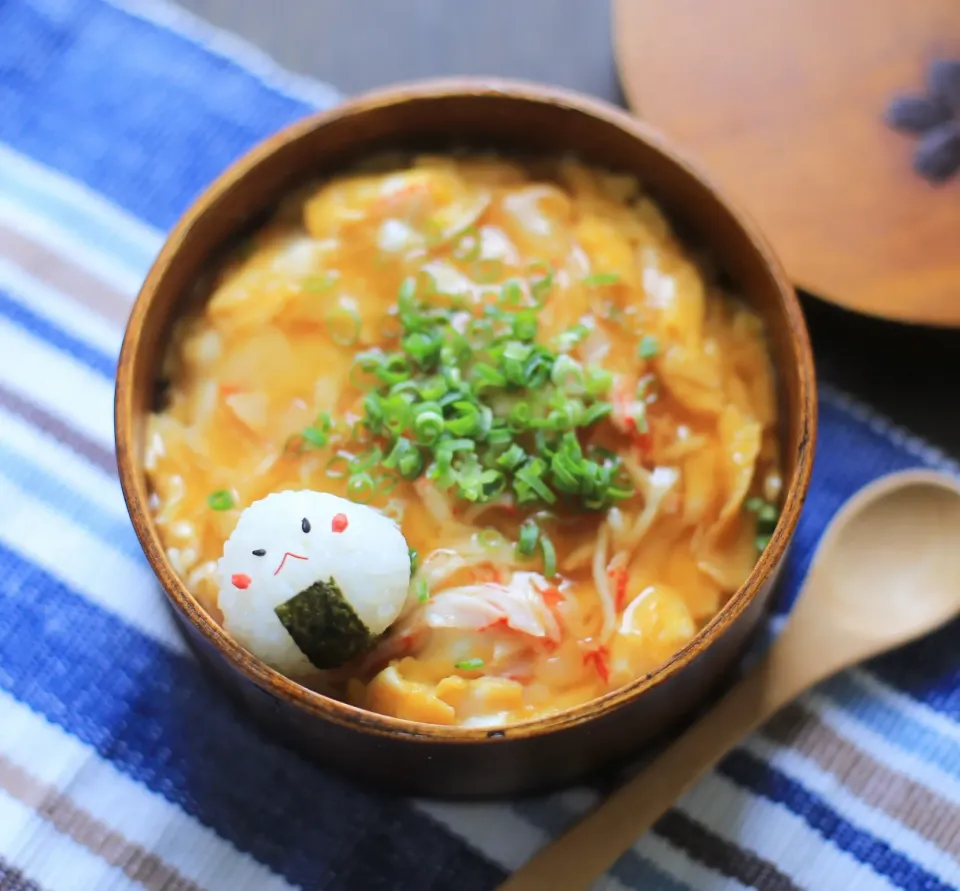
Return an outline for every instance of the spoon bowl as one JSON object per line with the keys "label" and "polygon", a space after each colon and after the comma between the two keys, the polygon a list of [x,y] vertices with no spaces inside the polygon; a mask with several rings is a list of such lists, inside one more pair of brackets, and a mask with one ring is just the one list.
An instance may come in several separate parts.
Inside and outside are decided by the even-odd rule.
{"label": "spoon bowl", "polygon": [[629,846],[661,817],[685,791],[751,731],[804,691],[838,671],[928,634],[960,615],[960,480],[946,474],[924,470],[910,470],[885,476],[860,490],[837,513],[825,531],[785,629],[766,654],[724,697],[659,756],[592,812],[545,848],[500,886],[502,891],[586,891]]}
{"label": "spoon bowl", "polygon": [[808,580],[809,595],[803,599],[834,625],[888,649],[927,633],[944,624],[960,611],[960,481],[936,472],[910,471],[887,476],[864,488],[839,511],[824,536]]}

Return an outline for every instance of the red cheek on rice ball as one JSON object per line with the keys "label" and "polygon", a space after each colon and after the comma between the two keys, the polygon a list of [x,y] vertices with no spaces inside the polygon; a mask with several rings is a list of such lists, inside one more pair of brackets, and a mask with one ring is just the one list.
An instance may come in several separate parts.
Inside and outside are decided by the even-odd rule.
{"label": "red cheek on rice ball", "polygon": [[234,586],[240,589],[247,589],[251,583],[251,578],[247,575],[243,573],[237,573],[232,575],[231,580]]}

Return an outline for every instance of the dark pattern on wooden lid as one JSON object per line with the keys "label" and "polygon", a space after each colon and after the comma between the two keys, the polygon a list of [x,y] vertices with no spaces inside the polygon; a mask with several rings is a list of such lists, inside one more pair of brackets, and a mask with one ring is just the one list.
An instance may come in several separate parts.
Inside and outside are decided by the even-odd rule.
{"label": "dark pattern on wooden lid", "polygon": [[913,161],[914,170],[926,180],[935,184],[945,182],[960,171],[960,60],[936,60],[930,64],[927,74],[927,93],[896,96],[887,107],[886,120],[891,127],[906,133],[917,134],[919,138]]}

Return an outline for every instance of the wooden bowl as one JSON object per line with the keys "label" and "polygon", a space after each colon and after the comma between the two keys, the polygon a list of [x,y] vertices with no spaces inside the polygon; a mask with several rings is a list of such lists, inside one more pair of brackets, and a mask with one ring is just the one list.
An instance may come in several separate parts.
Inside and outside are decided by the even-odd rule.
{"label": "wooden bowl", "polygon": [[[612,760],[626,757],[698,705],[731,667],[762,614],[797,523],[811,474],[816,422],[816,396],[812,356],[801,309],[777,259],[751,221],[724,199],[703,175],[651,128],[605,103],[560,90],[514,82],[466,79],[414,84],[372,93],[301,121],[266,140],[230,167],[200,196],[171,233],[146,278],[130,317],[119,361],[115,410],[117,459],[125,499],[138,538],[193,648],[258,720],[279,737],[320,762],[386,789],[425,796],[484,797],[521,793],[573,782]],[[235,642],[202,609],[177,576],[165,554],[148,506],[148,486],[143,466],[145,420],[152,407],[161,359],[172,325],[194,284],[227,241],[251,227],[287,190],[314,175],[336,171],[375,151],[454,144],[540,153],[575,152],[588,162],[638,174],[670,216],[699,242],[712,249],[717,262],[766,320],[778,370],[786,501],[773,540],[742,587],[695,639],[655,672],[598,699],[553,716],[495,730],[428,725],[370,713],[308,690],[270,669]]]}

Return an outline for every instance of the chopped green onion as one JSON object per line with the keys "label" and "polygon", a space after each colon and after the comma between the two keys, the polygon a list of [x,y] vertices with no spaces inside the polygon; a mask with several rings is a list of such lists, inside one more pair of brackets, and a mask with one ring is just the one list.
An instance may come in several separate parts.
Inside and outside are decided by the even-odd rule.
{"label": "chopped green onion", "polygon": [[326,468],[326,475],[332,479],[341,479],[347,477],[350,472],[350,459],[342,454],[334,455],[327,463]]}
{"label": "chopped green onion", "polygon": [[367,503],[372,498],[376,491],[376,487],[373,479],[369,473],[363,472],[350,475],[347,485],[347,497],[350,499],[359,503]]}
{"label": "chopped green onion", "polygon": [[320,293],[325,291],[332,287],[336,280],[336,276],[329,272],[321,276],[311,276],[303,280],[302,285],[302,290],[311,293]]}
{"label": "chopped green onion", "polygon": [[519,284],[514,280],[510,280],[503,285],[501,289],[501,302],[507,306],[519,306],[523,298],[523,291]]}
{"label": "chopped green onion", "polygon": [[523,465],[520,469],[515,472],[515,490],[521,503],[533,501],[538,497],[551,505],[556,502],[556,497],[543,481],[542,477],[547,465],[541,458],[532,458]]}
{"label": "chopped green onion", "polygon": [[329,440],[327,435],[318,429],[311,427],[307,427],[302,430],[301,435],[302,440],[315,448],[321,448],[327,445]]}
{"label": "chopped green onion", "polygon": [[527,521],[521,525],[520,530],[519,539],[517,545],[517,551],[521,556],[528,557],[534,553],[541,533],[539,527],[533,522]]}
{"label": "chopped green onion", "polygon": [[659,344],[657,338],[652,335],[644,335],[641,339],[638,348],[638,356],[643,359],[651,359],[657,356],[659,352]]}
{"label": "chopped green onion", "polygon": [[[501,261],[472,256],[481,237],[468,231],[456,239],[453,255],[469,261],[471,275],[491,282],[479,304],[468,307],[454,295],[438,295],[437,280],[423,269],[401,280],[396,305],[387,315],[397,323],[391,351],[369,350],[357,357],[350,380],[362,393],[362,431],[368,449],[360,456],[331,463],[328,473],[347,477],[350,493],[368,498],[373,480],[381,488],[425,475],[437,486],[473,503],[486,503],[505,494],[519,506],[553,504],[561,497],[590,509],[604,509],[633,492],[620,462],[593,452],[586,458],[579,447],[576,432],[592,426],[613,411],[607,396],[614,377],[602,367],[586,367],[566,353],[590,333],[582,322],[565,332],[552,347],[537,342],[541,298],[554,279],[553,269],[546,263],[532,264],[518,277],[509,275]],[[302,441],[308,446],[330,441],[329,426],[317,422]],[[613,282],[617,277],[605,273],[588,279],[593,283]]]}
{"label": "chopped green onion", "polygon": [[581,415],[578,426],[583,427],[589,427],[608,415],[612,412],[613,407],[611,403],[599,402],[586,409]]}
{"label": "chopped green onion", "polygon": [[556,576],[557,566],[556,554],[554,546],[550,540],[546,535],[541,534],[540,539],[540,544],[543,561],[543,574],[547,579]]}
{"label": "chopped green onion", "polygon": [[778,511],[775,505],[768,502],[763,502],[759,507],[756,513],[757,513],[758,520],[766,522],[775,522],[778,517]]}
{"label": "chopped green onion", "polygon": [[410,560],[410,573],[411,577],[415,574],[419,565],[419,558],[418,551],[412,547],[408,547],[408,552]]}
{"label": "chopped green onion", "polygon": [[538,329],[538,325],[537,316],[535,312],[528,310],[523,310],[513,314],[512,323],[513,336],[522,341],[528,342],[533,341],[536,337]]}
{"label": "chopped green onion", "polygon": [[401,355],[393,354],[375,370],[376,376],[386,383],[392,385],[408,379],[411,373],[411,367],[408,359]]}
{"label": "chopped green onion", "polygon": [[420,367],[425,369],[434,367],[439,358],[443,344],[442,338],[435,334],[421,331],[415,331],[405,337],[402,343],[402,347],[414,360]]}
{"label": "chopped green onion", "polygon": [[369,469],[380,462],[383,456],[382,451],[379,446],[374,446],[354,458],[350,462],[350,471],[352,475]]}
{"label": "chopped green onion", "polygon": [[388,469],[397,470],[401,477],[408,480],[416,479],[422,471],[424,462],[419,448],[407,438],[399,437],[392,450],[383,461],[383,465]]}
{"label": "chopped green onion", "polygon": [[443,238],[444,232],[443,227],[433,218],[429,218],[424,222],[423,231],[424,238],[428,247],[436,245]]}
{"label": "chopped green onion", "polygon": [[471,227],[461,235],[452,251],[454,257],[463,261],[474,261],[478,259],[482,250],[482,244],[480,234],[475,228]]}
{"label": "chopped green onion", "polygon": [[512,470],[522,464],[526,458],[526,454],[521,446],[516,443],[512,443],[506,451],[496,459],[497,466]]}
{"label": "chopped green onion", "polygon": [[442,434],[445,428],[441,407],[435,403],[424,403],[418,406],[413,425],[418,442],[424,445],[429,445],[436,441]]}
{"label": "chopped green onion", "polygon": [[562,353],[571,350],[585,339],[589,333],[590,329],[585,324],[577,324],[558,336],[557,341],[557,347]]}
{"label": "chopped green onion", "polygon": [[541,304],[552,286],[554,278],[554,272],[553,268],[550,264],[543,261],[538,261],[531,264],[528,268],[528,273],[535,276],[530,282],[531,293],[536,301]]}
{"label": "chopped green onion", "polygon": [[554,385],[566,393],[572,395],[576,395],[585,392],[585,376],[581,364],[567,355],[560,355],[554,362],[551,372],[551,379]]}
{"label": "chopped green onion", "polygon": [[755,545],[757,550],[761,552],[764,551],[771,541],[772,536],[768,534],[757,535],[755,539]]}
{"label": "chopped green onion", "polygon": [[361,330],[361,318],[356,309],[340,305],[327,313],[326,322],[332,340],[336,343],[343,346],[351,346],[357,343]]}
{"label": "chopped green onion", "polygon": [[221,489],[210,494],[207,499],[207,503],[210,508],[217,511],[223,511],[228,510],[235,506],[235,501],[231,492],[225,489]]}
{"label": "chopped green onion", "polygon": [[472,671],[482,669],[485,663],[483,659],[477,658],[469,658],[471,659],[462,660],[455,663],[455,669],[466,671]]}
{"label": "chopped green onion", "polygon": [[591,287],[598,287],[616,284],[621,280],[619,274],[615,273],[598,273],[587,276],[584,280],[584,283]]}
{"label": "chopped green onion", "polygon": [[378,494],[387,495],[393,492],[399,481],[397,474],[378,472],[374,479],[375,487]]}
{"label": "chopped green onion", "polygon": [[482,547],[488,549],[492,549],[500,547],[504,544],[504,537],[500,532],[492,528],[486,528],[479,531],[476,536],[478,544]]}
{"label": "chopped green onion", "polygon": [[586,369],[585,380],[586,392],[592,396],[598,396],[607,393],[612,385],[613,381],[613,375],[604,369],[595,366],[591,366]]}
{"label": "chopped green onion", "polygon": [[425,603],[429,601],[430,597],[429,587],[427,581],[421,577],[416,580],[414,584],[414,591],[416,599],[420,603]]}
{"label": "chopped green onion", "polygon": [[748,511],[754,513],[758,513],[760,509],[762,509],[766,503],[764,499],[758,496],[754,496],[747,499],[744,503],[744,508]]}
{"label": "chopped green onion", "polygon": [[439,450],[447,451],[451,453],[461,451],[472,451],[476,448],[476,444],[473,440],[465,438],[443,440],[440,444]]}

